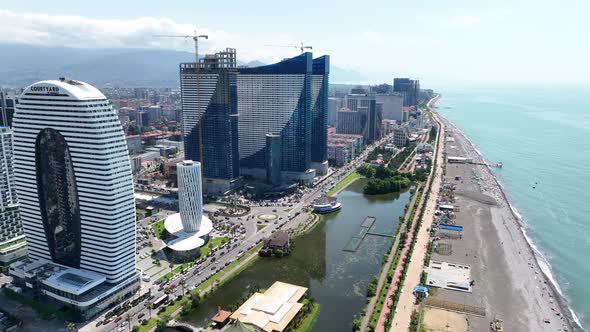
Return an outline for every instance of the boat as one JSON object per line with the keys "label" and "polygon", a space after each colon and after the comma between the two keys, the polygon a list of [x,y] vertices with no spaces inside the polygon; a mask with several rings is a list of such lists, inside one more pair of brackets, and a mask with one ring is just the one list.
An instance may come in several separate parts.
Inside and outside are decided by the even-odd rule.
{"label": "boat", "polygon": [[331,197],[327,196],[321,199],[313,205],[313,210],[315,213],[322,214],[326,214],[330,213],[335,212],[341,209],[341,203],[337,201],[336,197]]}

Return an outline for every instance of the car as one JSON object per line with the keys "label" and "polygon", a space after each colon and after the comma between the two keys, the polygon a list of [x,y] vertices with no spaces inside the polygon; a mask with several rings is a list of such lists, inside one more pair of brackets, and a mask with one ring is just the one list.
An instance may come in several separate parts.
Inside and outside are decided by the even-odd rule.
{"label": "car", "polygon": [[145,316],[145,313],[141,312],[143,313],[139,313],[137,316],[138,319],[140,319]]}
{"label": "car", "polygon": [[103,321],[98,321],[95,326],[96,327],[97,327],[103,324]]}
{"label": "car", "polygon": [[115,324],[116,323],[122,320],[122,316],[117,316],[114,320]]}

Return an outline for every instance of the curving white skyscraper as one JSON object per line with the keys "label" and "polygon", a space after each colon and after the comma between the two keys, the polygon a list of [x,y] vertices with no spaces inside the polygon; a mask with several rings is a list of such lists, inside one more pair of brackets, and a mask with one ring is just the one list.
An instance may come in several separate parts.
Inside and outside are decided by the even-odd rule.
{"label": "curving white skyscraper", "polygon": [[26,88],[20,96],[13,122],[14,136],[14,160],[17,191],[19,197],[22,222],[28,245],[29,257],[34,260],[44,260],[78,270],[91,272],[95,276],[103,276],[107,282],[113,284],[122,282],[136,275],[135,253],[136,247],[136,226],[132,176],[127,146],[119,118],[104,95],[94,87],[79,81],[62,79],[38,82]]}
{"label": "curving white skyscraper", "polygon": [[198,232],[200,228],[202,219],[202,194],[201,171],[201,164],[190,160],[186,160],[177,164],[178,196],[179,201],[180,217],[182,221],[183,229],[187,232]]}

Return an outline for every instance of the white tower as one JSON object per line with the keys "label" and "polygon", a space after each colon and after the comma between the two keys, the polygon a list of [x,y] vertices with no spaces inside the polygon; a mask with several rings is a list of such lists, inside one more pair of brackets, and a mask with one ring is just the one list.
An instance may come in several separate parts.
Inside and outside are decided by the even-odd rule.
{"label": "white tower", "polygon": [[22,222],[28,245],[29,258],[35,260],[44,259],[73,268],[95,272],[106,277],[107,282],[118,283],[135,276],[136,226],[132,176],[128,151],[122,127],[116,112],[102,93],[94,87],[83,82],[61,79],[39,82],[27,87],[20,96],[13,122],[14,138],[14,168]]}
{"label": "white tower", "polygon": [[186,160],[177,164],[178,193],[180,216],[184,231],[189,232],[198,232],[201,226],[202,216],[202,194],[201,171],[201,163],[189,160]]}

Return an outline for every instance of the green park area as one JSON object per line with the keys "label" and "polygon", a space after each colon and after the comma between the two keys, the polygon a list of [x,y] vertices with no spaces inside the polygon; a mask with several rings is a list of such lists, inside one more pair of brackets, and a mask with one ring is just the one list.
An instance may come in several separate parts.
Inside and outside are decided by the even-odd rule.
{"label": "green park area", "polygon": [[335,194],[356,180],[362,177],[359,173],[355,170],[337,183],[333,188],[328,191],[328,195],[330,196]]}

